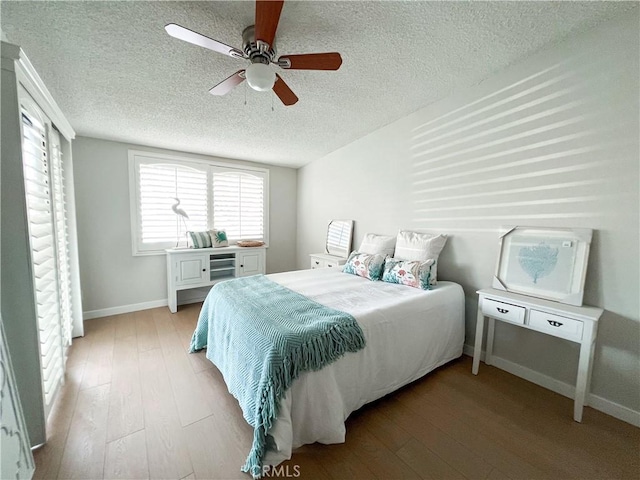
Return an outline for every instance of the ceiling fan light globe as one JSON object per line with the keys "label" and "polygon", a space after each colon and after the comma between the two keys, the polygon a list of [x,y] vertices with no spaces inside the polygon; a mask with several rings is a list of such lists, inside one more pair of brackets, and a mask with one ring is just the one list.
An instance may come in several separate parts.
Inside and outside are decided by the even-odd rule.
{"label": "ceiling fan light globe", "polygon": [[260,63],[254,63],[247,67],[245,74],[247,82],[251,88],[257,91],[267,91],[272,89],[276,80],[276,74],[268,65]]}

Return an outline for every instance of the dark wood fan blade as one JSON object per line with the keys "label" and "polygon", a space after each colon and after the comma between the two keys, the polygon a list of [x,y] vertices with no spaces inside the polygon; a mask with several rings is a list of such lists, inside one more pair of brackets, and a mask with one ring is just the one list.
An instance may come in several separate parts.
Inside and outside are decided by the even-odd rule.
{"label": "dark wood fan blade", "polygon": [[[282,56],[278,59],[278,63],[282,68],[295,69],[322,70],[338,70],[343,62],[340,54],[336,52],[331,52],[329,53],[301,54],[302,55],[288,55]],[[285,66],[288,62],[289,66]]]}
{"label": "dark wood fan blade", "polygon": [[213,87],[208,92],[214,95],[221,96],[225,95],[230,92],[234,88],[245,80],[244,74],[246,70],[240,70],[234,74]]}
{"label": "dark wood fan blade", "polygon": [[298,101],[298,98],[280,76],[276,74],[277,79],[273,87],[274,92],[280,99],[285,106],[290,106],[294,104]]}
{"label": "dark wood fan blade", "polygon": [[261,40],[273,46],[275,36],[282,8],[283,8],[284,0],[256,0],[255,23],[255,40]]}
{"label": "dark wood fan blade", "polygon": [[165,26],[166,32],[173,37],[217,52],[237,58],[243,58],[244,54],[239,50],[235,48],[178,25],[176,24],[169,24]]}

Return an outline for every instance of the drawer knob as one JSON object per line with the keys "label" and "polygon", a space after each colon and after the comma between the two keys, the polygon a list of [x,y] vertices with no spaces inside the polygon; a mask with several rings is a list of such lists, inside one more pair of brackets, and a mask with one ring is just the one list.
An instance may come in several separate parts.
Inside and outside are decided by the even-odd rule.
{"label": "drawer knob", "polygon": [[509,312],[509,310],[497,307],[496,307],[498,312],[502,314],[505,314]]}
{"label": "drawer knob", "polygon": [[315,264],[318,265],[319,265],[320,262],[319,261],[315,261]]}
{"label": "drawer knob", "polygon": [[556,321],[551,320],[547,320],[550,325],[555,327],[559,327],[563,325],[563,323]]}

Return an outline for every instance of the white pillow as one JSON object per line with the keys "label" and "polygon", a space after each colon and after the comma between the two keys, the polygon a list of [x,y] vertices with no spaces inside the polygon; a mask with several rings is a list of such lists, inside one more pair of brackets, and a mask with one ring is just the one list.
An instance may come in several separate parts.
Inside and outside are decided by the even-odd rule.
{"label": "white pillow", "polygon": [[365,253],[374,255],[376,254],[393,256],[396,241],[396,237],[392,236],[379,235],[370,233],[366,233],[358,250],[359,253]]}
{"label": "white pillow", "polygon": [[447,241],[447,234],[441,234],[437,235],[431,234],[406,231],[401,231],[398,233],[394,258],[400,260],[419,261],[423,262],[429,259],[434,259],[435,263],[432,268],[430,283],[434,286],[437,282],[437,270],[438,258]]}

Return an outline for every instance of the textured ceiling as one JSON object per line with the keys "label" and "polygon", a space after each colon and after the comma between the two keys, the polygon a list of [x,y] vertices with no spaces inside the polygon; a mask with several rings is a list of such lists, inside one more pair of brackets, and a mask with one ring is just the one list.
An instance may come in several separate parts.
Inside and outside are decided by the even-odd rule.
{"label": "textured ceiling", "polygon": [[197,153],[298,167],[322,156],[370,132],[465,87],[476,84],[493,73],[545,46],[638,6],[635,2],[331,2],[319,1],[285,2],[276,39],[279,54],[340,51],[344,62],[338,72],[284,71],[282,76],[301,100],[294,106],[285,108],[273,94],[247,90],[244,84],[225,97],[214,97],[207,92],[212,86],[244,66],[243,62],[175,39],[164,33],[164,24],[176,23],[239,48],[243,28],[253,23],[254,5],[251,1],[211,2],[96,2],[4,2],[0,4],[1,28],[11,42],[21,45],[78,134]]}

